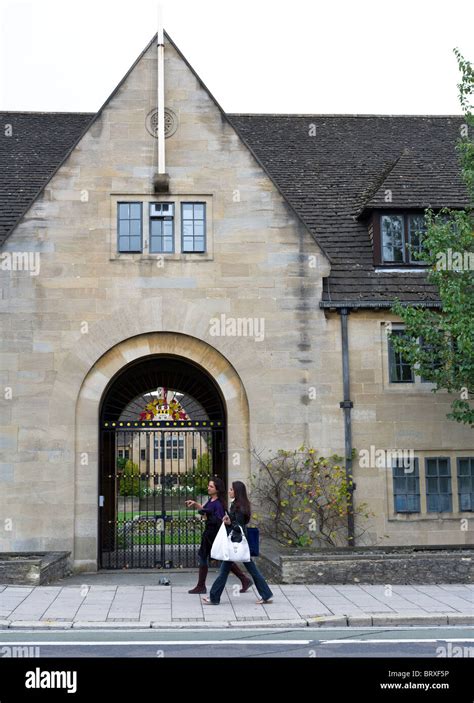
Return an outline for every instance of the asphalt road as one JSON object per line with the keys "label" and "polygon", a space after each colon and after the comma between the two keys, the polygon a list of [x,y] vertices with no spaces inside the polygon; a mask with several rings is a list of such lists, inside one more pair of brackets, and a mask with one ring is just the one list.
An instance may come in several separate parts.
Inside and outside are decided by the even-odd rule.
{"label": "asphalt road", "polygon": [[465,658],[474,657],[474,627],[458,627],[330,628],[263,629],[169,630],[110,630],[24,631],[0,630],[0,657],[37,657],[41,658],[58,657],[130,657],[134,658],[179,657],[235,657],[256,658],[279,657],[285,658],[390,657]]}

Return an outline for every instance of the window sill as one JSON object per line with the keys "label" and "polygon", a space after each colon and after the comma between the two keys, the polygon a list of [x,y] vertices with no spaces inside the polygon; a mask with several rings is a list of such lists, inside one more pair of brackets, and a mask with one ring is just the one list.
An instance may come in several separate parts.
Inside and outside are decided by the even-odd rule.
{"label": "window sill", "polygon": [[109,261],[120,261],[145,262],[156,263],[156,261],[211,261],[214,257],[209,252],[199,253],[127,253],[123,252],[110,256]]}
{"label": "window sill", "polygon": [[430,513],[432,514],[425,513],[421,514],[411,513],[407,513],[391,514],[387,519],[388,522],[408,522],[431,521],[454,521],[459,522],[463,517],[468,518],[474,517],[474,512],[460,512],[456,513],[450,512],[444,513]]}
{"label": "window sill", "polygon": [[[431,394],[436,385],[432,383],[426,383],[416,382],[412,383],[408,382],[389,382],[384,386],[384,390],[396,393],[402,393],[412,395],[423,395],[427,393]],[[441,388],[439,392],[444,392]]]}
{"label": "window sill", "polygon": [[430,269],[428,264],[415,265],[417,264],[411,264],[404,266],[399,264],[397,265],[377,264],[374,268],[375,273],[423,273]]}

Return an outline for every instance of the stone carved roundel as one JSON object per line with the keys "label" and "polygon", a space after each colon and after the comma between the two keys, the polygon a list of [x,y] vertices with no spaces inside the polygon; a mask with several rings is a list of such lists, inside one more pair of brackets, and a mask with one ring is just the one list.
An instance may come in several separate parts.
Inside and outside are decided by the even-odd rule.
{"label": "stone carved roundel", "polygon": [[[171,137],[176,131],[178,127],[178,118],[176,114],[172,109],[165,107],[164,111],[165,123],[165,138]],[[158,130],[158,109],[154,109],[147,115],[146,122],[146,127],[148,131],[153,137],[157,138],[158,136],[157,130]]]}

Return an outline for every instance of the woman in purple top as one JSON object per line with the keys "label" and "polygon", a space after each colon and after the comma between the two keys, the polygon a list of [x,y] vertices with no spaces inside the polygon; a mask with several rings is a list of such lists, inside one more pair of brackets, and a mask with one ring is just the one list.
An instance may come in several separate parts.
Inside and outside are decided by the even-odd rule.
{"label": "woman in purple top", "polygon": [[[215,538],[224,518],[227,505],[225,487],[223,482],[220,478],[216,477],[208,482],[208,491],[209,499],[204,506],[193,500],[186,500],[187,507],[193,507],[197,509],[199,513],[205,517],[206,521],[206,525],[202,537],[200,548],[198,552],[199,562],[199,575],[198,582],[195,588],[191,589],[188,593],[198,594],[202,594],[206,593],[206,579],[208,571],[208,564],[212,546]],[[233,563],[230,570],[238,577],[242,584],[241,593],[246,592],[253,582]]]}

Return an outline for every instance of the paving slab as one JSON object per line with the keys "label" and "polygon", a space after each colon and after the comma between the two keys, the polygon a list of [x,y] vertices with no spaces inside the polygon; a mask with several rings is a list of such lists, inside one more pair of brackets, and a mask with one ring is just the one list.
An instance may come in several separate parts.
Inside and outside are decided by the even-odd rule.
{"label": "paving slab", "polygon": [[[123,574],[83,574],[71,582],[66,579],[58,586],[30,587],[2,584],[0,591],[0,629],[65,629],[69,627],[125,629],[179,627],[259,627],[326,626],[362,626],[474,624],[474,584],[402,585],[335,585],[269,584],[274,595],[272,604],[256,605],[258,594],[254,586],[246,594],[240,594],[238,582],[228,581],[219,606],[204,606],[200,596],[187,593],[196,576],[193,572],[168,575],[172,585],[164,586],[156,583],[160,574],[153,576],[139,572]],[[210,575],[208,588],[214,575]]]}
{"label": "paving slab", "polygon": [[73,623],[73,629],[119,629],[123,630],[138,629],[146,629],[151,628],[151,621],[129,621],[115,622],[111,623],[110,621],[79,621]]}

